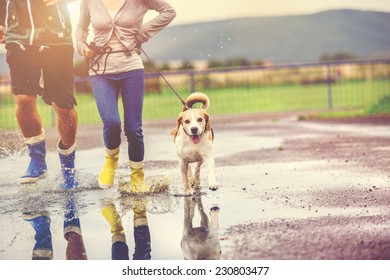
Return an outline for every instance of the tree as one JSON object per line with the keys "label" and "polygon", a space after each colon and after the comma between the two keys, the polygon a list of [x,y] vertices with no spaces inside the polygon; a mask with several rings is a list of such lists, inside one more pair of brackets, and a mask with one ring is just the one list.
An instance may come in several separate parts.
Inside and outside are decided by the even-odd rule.
{"label": "tree", "polygon": [[228,67],[233,67],[246,66],[250,66],[250,61],[245,58],[234,58],[227,60],[227,61],[225,65]]}
{"label": "tree", "polygon": [[220,68],[224,66],[224,65],[223,61],[215,59],[210,60],[208,62],[208,66],[206,67],[211,68]]}
{"label": "tree", "polygon": [[355,59],[358,57],[352,53],[345,51],[339,51],[332,54],[330,54],[326,53],[320,56],[320,61],[333,61],[348,60]]}
{"label": "tree", "polygon": [[178,70],[193,70],[194,68],[193,64],[189,61],[183,61],[182,65],[180,66],[179,66]]}

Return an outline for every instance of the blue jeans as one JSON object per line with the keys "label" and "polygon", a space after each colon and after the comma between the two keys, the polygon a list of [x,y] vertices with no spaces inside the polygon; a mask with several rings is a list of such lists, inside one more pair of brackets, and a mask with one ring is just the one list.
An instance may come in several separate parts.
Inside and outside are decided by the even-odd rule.
{"label": "blue jeans", "polygon": [[124,111],[124,129],[128,144],[128,150],[129,160],[136,162],[144,161],[144,147],[142,127],[142,115],[144,95],[144,69],[138,69],[127,72],[116,74],[108,74],[91,76],[91,83],[93,92],[99,112],[101,118],[103,123],[103,137],[106,148],[113,150],[121,145],[121,121],[118,108],[118,98],[121,93]]}

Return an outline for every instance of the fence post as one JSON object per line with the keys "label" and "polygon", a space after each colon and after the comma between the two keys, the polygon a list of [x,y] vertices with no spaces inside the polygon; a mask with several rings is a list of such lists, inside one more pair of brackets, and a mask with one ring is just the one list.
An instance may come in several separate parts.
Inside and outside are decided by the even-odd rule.
{"label": "fence post", "polygon": [[332,92],[332,84],[331,69],[331,65],[329,62],[327,65],[327,83],[328,101],[328,109],[331,110],[333,109]]}

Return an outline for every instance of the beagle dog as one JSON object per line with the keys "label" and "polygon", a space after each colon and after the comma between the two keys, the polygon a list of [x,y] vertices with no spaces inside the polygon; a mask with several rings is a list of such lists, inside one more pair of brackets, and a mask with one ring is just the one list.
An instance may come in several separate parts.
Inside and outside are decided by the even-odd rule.
{"label": "beagle dog", "polygon": [[[178,115],[176,127],[170,133],[173,137],[174,142],[181,172],[184,190],[184,195],[192,195],[192,187],[197,194],[200,190],[200,169],[203,162],[206,163],[208,175],[208,186],[210,190],[217,191],[217,185],[215,177],[215,167],[213,153],[213,144],[214,134],[210,122],[210,117],[206,110],[210,104],[209,98],[204,93],[195,92],[190,95],[185,102],[187,106],[184,107],[182,112]],[[192,106],[197,102],[202,103],[201,109],[193,109]],[[190,163],[196,163],[195,171],[193,177]]]}
{"label": "beagle dog", "polygon": [[[210,219],[206,213],[205,213],[201,198],[201,196],[194,196],[192,197],[185,197],[184,206],[184,221],[183,236],[181,242],[181,247],[184,259],[187,260],[217,260],[221,258],[221,248],[219,236],[219,227],[218,223],[219,207],[214,205],[210,210]],[[200,226],[194,226],[193,223],[195,211],[195,207],[197,207],[200,217]]]}

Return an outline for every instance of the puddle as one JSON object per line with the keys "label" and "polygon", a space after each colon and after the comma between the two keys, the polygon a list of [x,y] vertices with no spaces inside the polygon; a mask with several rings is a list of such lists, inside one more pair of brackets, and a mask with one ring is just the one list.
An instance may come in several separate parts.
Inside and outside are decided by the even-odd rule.
{"label": "puddle", "polygon": [[[204,188],[204,194],[199,197],[203,213],[210,222],[212,208],[218,205],[218,229],[219,235],[217,241],[213,246],[222,246],[222,258],[224,258],[223,247],[231,248],[230,237],[225,236],[231,227],[253,223],[274,222],[280,220],[301,220],[334,216],[355,216],[364,215],[369,208],[370,214],[379,214],[384,209],[371,205],[367,207],[340,207],[336,205],[323,203],[315,203],[319,190],[324,194],[336,195],[338,189],[352,187],[367,191],[362,185],[362,175],[332,168],[332,174],[325,171],[330,162],[321,161],[303,162],[258,164],[219,168],[217,177],[221,186],[218,191],[212,192]],[[2,185],[1,190],[2,203],[0,209],[2,216],[2,227],[0,231],[0,259],[32,259],[35,232],[31,224],[23,219],[23,213],[38,213],[44,211],[50,213],[53,259],[66,259],[70,244],[64,237],[65,214],[69,212],[67,200],[71,199],[75,215],[79,220],[85,252],[88,259],[112,259],[112,241],[111,226],[102,214],[102,204],[111,203],[121,221],[130,259],[135,251],[134,226],[134,209],[139,201],[134,197],[120,198],[115,188],[108,190],[98,190],[96,183],[96,162],[92,160],[80,167],[78,175],[80,187],[72,193],[58,190],[61,180],[61,176],[52,174],[39,182],[36,186]],[[150,235],[151,259],[183,259],[183,250],[181,246],[185,224],[186,197],[177,196],[180,192],[180,178],[177,169],[156,169],[148,172],[150,176],[163,175],[170,176],[172,183],[169,193],[147,196],[142,201]],[[202,214],[195,206],[192,221],[193,228],[201,228]],[[368,185],[375,183],[378,189],[385,187],[386,182],[385,178],[365,178]],[[80,151],[79,158],[89,158],[93,155],[97,157],[97,151]],[[55,155],[49,154],[48,164],[56,163]],[[8,169],[8,177],[17,173]],[[127,170],[121,169],[119,173],[125,174]]]}

